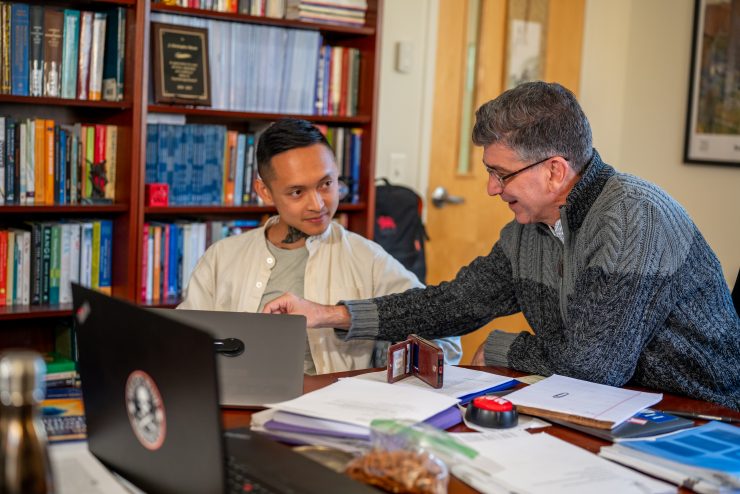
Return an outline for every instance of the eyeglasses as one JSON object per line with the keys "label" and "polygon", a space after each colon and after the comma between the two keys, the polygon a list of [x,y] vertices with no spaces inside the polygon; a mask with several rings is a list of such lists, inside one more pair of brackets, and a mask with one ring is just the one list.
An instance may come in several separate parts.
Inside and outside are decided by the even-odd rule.
{"label": "eyeglasses", "polygon": [[[557,156],[552,156],[526,166],[523,168],[514,172],[504,175],[500,175],[495,171],[489,167],[488,170],[489,174],[495,177],[498,181],[502,189],[504,188],[507,182],[517,175],[533,167],[548,161]],[[567,161],[568,161],[568,157],[562,157]]]}

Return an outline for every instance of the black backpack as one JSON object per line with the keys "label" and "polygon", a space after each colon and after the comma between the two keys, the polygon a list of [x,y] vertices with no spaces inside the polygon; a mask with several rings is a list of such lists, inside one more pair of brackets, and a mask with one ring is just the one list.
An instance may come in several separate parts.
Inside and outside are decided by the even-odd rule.
{"label": "black backpack", "polygon": [[423,284],[426,279],[426,264],[424,244],[428,237],[421,219],[422,198],[411,189],[404,186],[391,184],[386,178],[380,178],[380,184],[376,186],[375,233],[375,241],[379,244],[390,254],[416,275]]}

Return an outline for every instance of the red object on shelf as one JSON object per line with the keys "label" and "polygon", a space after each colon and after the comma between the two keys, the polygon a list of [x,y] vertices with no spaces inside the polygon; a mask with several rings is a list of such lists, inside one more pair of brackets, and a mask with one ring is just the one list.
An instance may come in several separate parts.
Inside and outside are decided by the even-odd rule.
{"label": "red object on shelf", "polygon": [[152,207],[161,206],[168,206],[168,195],[169,193],[168,184],[164,183],[148,183],[145,187],[146,206]]}

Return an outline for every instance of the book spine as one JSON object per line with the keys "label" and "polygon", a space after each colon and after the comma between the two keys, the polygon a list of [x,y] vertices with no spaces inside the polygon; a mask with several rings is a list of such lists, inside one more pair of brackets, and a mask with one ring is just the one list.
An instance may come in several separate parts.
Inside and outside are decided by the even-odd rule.
{"label": "book spine", "polygon": [[246,134],[239,134],[237,138],[236,161],[235,165],[236,169],[235,192],[233,198],[233,203],[236,207],[242,205],[243,201],[243,191],[245,171],[246,141]]}
{"label": "book spine", "polygon": [[15,136],[16,130],[16,122],[11,118],[6,116],[5,166],[5,204],[16,204],[15,187],[15,178],[16,154],[15,150],[16,140]]}
{"label": "book spine", "polygon": [[0,2],[0,94],[11,94],[11,6],[10,2]]}
{"label": "book spine", "polygon": [[153,252],[152,259],[153,263],[152,288],[152,300],[160,300],[161,294],[160,290],[161,282],[161,225],[152,226],[153,246]]}
{"label": "book spine", "polygon": [[10,306],[14,304],[15,274],[15,232],[11,230],[8,230],[7,235],[7,251],[6,269],[5,267],[7,284],[6,290],[5,303]]}
{"label": "book spine", "polygon": [[171,235],[171,224],[164,224],[162,227],[163,236],[162,257],[162,288],[161,295],[162,299],[167,299],[170,289],[169,285],[170,275],[170,269],[169,258]]}
{"label": "book spine", "polygon": [[350,154],[351,162],[351,183],[352,203],[359,203],[360,195],[360,172],[361,162],[362,140],[362,129],[356,128],[351,130],[351,139],[350,146],[351,150]]}
{"label": "book spine", "polygon": [[60,300],[61,256],[61,224],[54,224],[51,229],[51,246],[50,269],[49,296],[49,303],[53,305],[59,304]]}
{"label": "book spine", "polygon": [[0,230],[0,306],[4,306],[8,303],[6,301],[7,287],[7,271],[8,249],[8,231],[4,230]]}
{"label": "book spine", "polygon": [[63,23],[63,12],[53,8],[47,7],[44,13],[44,38],[45,42],[44,49],[44,96],[51,97],[59,97],[61,92],[62,39]]}
{"label": "book spine", "polygon": [[46,154],[45,147],[45,120],[38,118],[34,122],[34,164],[35,172],[34,174],[35,188],[34,200],[35,204],[46,204],[45,179],[45,159]]}
{"label": "book spine", "polygon": [[26,162],[25,166],[26,180],[26,204],[36,204],[35,173],[35,120],[28,119],[26,123],[26,143],[25,150]]}
{"label": "book spine", "polygon": [[36,4],[30,7],[30,57],[29,92],[31,96],[43,97],[44,45],[44,7]]}
{"label": "book spine", "polygon": [[176,295],[176,277],[177,267],[176,260],[177,238],[177,228],[175,224],[169,224],[165,227],[167,228],[166,247],[166,262],[165,266],[166,274],[166,289],[164,293],[164,297],[172,297]]}
{"label": "book spine", "polygon": [[93,18],[92,41],[89,75],[89,99],[95,101],[101,101],[102,93],[103,62],[105,43],[106,19],[106,14],[101,12],[95,12]]}
{"label": "book spine", "polygon": [[0,205],[4,205],[6,202],[6,193],[5,189],[6,183],[6,133],[6,117],[0,116]]}
{"label": "book spine", "polygon": [[118,127],[114,125],[107,125],[105,133],[105,159],[106,165],[105,174],[107,181],[105,188],[105,198],[114,203],[115,198],[116,178],[117,154],[118,150],[117,149]]}
{"label": "book spine", "polygon": [[69,179],[68,200],[70,204],[78,204],[78,194],[77,196],[79,179],[78,172],[79,150],[79,127],[77,124],[69,131],[68,138],[68,149],[69,153],[68,174]]}
{"label": "book spine", "polygon": [[14,301],[15,305],[28,305],[28,287],[27,268],[28,260],[27,262],[26,241],[25,236],[26,232],[22,230],[16,230],[15,241],[16,239],[16,257],[15,278],[16,287]]}
{"label": "book spine", "polygon": [[80,13],[78,10],[66,9],[64,13],[63,50],[61,94],[63,98],[73,99],[76,97],[79,36]]}
{"label": "book spine", "polygon": [[80,284],[88,288],[92,286],[92,259],[93,237],[93,224],[88,222],[81,225],[81,240],[80,263]]}
{"label": "book spine", "polygon": [[67,204],[66,192],[67,178],[67,131],[58,127],[57,133],[58,151],[57,161],[58,167],[57,182],[58,196],[57,198],[58,204]]}
{"label": "book spine", "polygon": [[94,143],[93,168],[91,171],[92,197],[98,199],[105,197],[106,167],[106,126],[101,124],[94,125]]}
{"label": "book spine", "polygon": [[95,160],[95,126],[90,125],[85,126],[86,130],[85,135],[86,135],[85,142],[85,166],[82,178],[84,182],[83,187],[83,197],[89,200],[92,196],[92,169],[91,167]]}
{"label": "book spine", "polygon": [[26,175],[27,163],[27,125],[25,121],[18,124],[17,133],[17,150],[16,167],[18,171],[17,180],[18,187],[17,202],[22,205],[27,204],[27,192]]}
{"label": "book spine", "polygon": [[29,59],[28,55],[29,51],[29,5],[21,3],[12,3],[11,8],[11,78],[11,90],[13,95],[27,96],[29,93],[29,68],[28,63]]}
{"label": "book spine", "polygon": [[146,288],[145,289],[146,295],[145,300],[149,301],[153,301],[153,287],[152,283],[153,279],[153,232],[153,228],[150,224],[149,232],[147,238],[147,246],[145,252],[147,259],[145,264],[147,269],[145,281]]}
{"label": "book spine", "polygon": [[59,297],[59,303],[63,304],[72,302],[72,295],[70,281],[71,266],[72,246],[71,230],[72,224],[62,224],[60,227],[60,274]]}
{"label": "book spine", "polygon": [[52,234],[53,225],[49,223],[41,225],[42,231],[42,250],[41,273],[41,304],[48,304],[50,297],[51,269]]}
{"label": "book spine", "polygon": [[246,141],[245,162],[244,166],[245,170],[244,175],[244,180],[242,193],[243,199],[243,204],[250,204],[252,200],[252,190],[255,168],[255,135],[250,133],[246,135]]}
{"label": "book spine", "polygon": [[83,100],[88,100],[89,71],[92,41],[92,35],[93,13],[89,11],[84,11],[81,13],[80,28],[80,36],[78,66],[77,87],[77,98]]}
{"label": "book spine", "polygon": [[111,220],[100,220],[100,243],[99,264],[98,289],[102,292],[109,295],[112,293],[112,266],[113,244],[113,226]]}
{"label": "book spine", "polygon": [[45,204],[50,205],[54,204],[55,189],[54,185],[55,181],[55,124],[54,120],[45,120],[45,129],[44,134],[45,146],[45,175],[44,179],[45,199]]}
{"label": "book spine", "polygon": [[94,221],[92,229],[92,250],[91,273],[91,287],[97,290],[100,286],[100,268],[101,246],[101,221]]}
{"label": "book spine", "polygon": [[123,97],[125,47],[126,13],[124,7],[117,7],[108,12],[108,24],[106,27],[106,37],[102,86],[103,84],[103,99],[110,101],[121,101]]}
{"label": "book spine", "polygon": [[80,268],[81,236],[81,225],[78,223],[69,223],[69,227],[71,231],[70,238],[71,236],[71,252],[69,282],[80,283]]}
{"label": "book spine", "polygon": [[31,280],[30,276],[31,266],[31,236],[30,232],[24,230],[20,230],[20,248],[21,254],[20,273],[21,285],[20,304],[26,306],[30,304],[30,286]]}
{"label": "book spine", "polygon": [[41,294],[42,250],[42,226],[37,223],[32,223],[31,226],[32,258],[30,279],[31,277],[31,305],[39,305],[41,302]]}
{"label": "book spine", "polygon": [[140,284],[141,288],[141,300],[147,300],[147,284],[148,262],[148,255],[147,255],[149,235],[149,230],[150,226],[149,223],[144,223],[143,226],[142,240],[143,238],[142,246],[141,269],[141,280]]}
{"label": "book spine", "polygon": [[20,204],[21,182],[21,141],[21,122],[16,123],[14,139],[14,147],[13,151],[14,155],[14,192],[15,204]]}

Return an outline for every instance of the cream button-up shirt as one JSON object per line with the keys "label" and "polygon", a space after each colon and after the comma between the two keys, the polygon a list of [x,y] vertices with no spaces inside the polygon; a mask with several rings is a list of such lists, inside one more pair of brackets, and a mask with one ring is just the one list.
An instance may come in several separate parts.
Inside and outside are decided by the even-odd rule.
{"label": "cream button-up shirt", "polygon": [[[366,299],[404,291],[408,289],[423,286],[413,274],[375,243],[345,229],[333,222],[323,234],[306,238],[306,245],[309,255],[306,265],[304,292],[304,298],[318,303],[332,305],[341,300]],[[177,308],[188,309],[257,312],[275,261],[268,249],[265,229],[279,218],[270,219],[265,227],[256,228],[240,235],[224,239],[211,246],[199,261],[188,284],[185,299]],[[336,337],[333,328],[308,329],[309,346],[318,374],[366,368],[370,366],[375,342],[365,340],[343,341]],[[441,341],[447,362],[460,358],[459,338],[450,338]]]}

